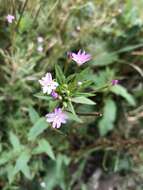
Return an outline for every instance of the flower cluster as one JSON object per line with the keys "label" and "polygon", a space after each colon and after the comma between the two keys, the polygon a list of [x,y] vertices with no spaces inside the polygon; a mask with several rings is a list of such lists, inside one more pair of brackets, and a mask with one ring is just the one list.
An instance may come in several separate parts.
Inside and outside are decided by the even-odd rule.
{"label": "flower cluster", "polygon": [[[56,107],[52,113],[48,113],[46,116],[46,121],[50,123],[51,123],[53,128],[60,128],[62,124],[65,124],[68,118],[66,113],[64,112],[64,108],[66,108],[66,101],[67,99],[72,97],[69,96],[70,92],[70,89],[68,89],[68,85],[66,84],[61,84],[61,81],[59,84],[54,78],[53,80],[52,75],[51,73],[47,73],[46,75],[39,80],[40,85],[41,83],[42,89],[44,94],[48,94],[49,95],[54,99],[62,100],[63,101],[59,103],[64,105],[62,106],[64,107]],[[92,56],[84,51],[79,50],[77,53],[69,52],[67,54],[68,58],[76,62],[78,66],[80,66],[87,62],[91,60]],[[119,81],[115,79],[110,82],[111,85],[115,85],[118,84]],[[83,83],[84,82],[78,81],[77,82],[77,88],[82,87]],[[38,43],[42,43],[43,42],[43,38],[42,37],[38,37],[37,39]],[[61,71],[59,75],[62,75],[62,71]]]}
{"label": "flower cluster", "polygon": [[[43,90],[43,94],[44,93],[50,94],[54,99],[57,99],[59,96],[57,92],[55,91],[59,84],[52,79],[52,77],[51,73],[47,73],[44,78],[43,76],[42,79],[38,81],[41,85]],[[55,128],[60,128],[60,127],[62,123],[66,123],[67,117],[67,115],[63,112],[61,108],[55,108],[54,112],[47,114],[46,117],[47,122],[52,123],[52,127]]]}

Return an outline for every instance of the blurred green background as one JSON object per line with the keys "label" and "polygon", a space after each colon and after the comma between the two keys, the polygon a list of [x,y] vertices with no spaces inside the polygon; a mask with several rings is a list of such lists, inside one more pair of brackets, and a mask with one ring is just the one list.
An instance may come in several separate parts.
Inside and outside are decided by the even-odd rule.
{"label": "blurred green background", "polygon": [[[62,0],[0,0],[0,141],[0,189],[9,190],[17,189],[22,190],[94,190],[92,183],[99,182],[99,190],[105,185],[106,190],[110,181],[110,186],[120,190],[128,189],[143,190],[143,128],[143,21],[143,0]],[[95,107],[85,106],[80,105],[80,110],[84,112],[97,111],[103,113],[103,117],[82,117],[84,123],[70,122],[64,127],[58,131],[47,127],[42,116],[54,107],[56,102],[43,100],[39,95],[35,95],[41,90],[38,81],[46,72],[53,71],[54,64],[58,64],[62,67],[67,58],[67,51],[76,51],[83,48],[93,56],[93,61],[89,64],[89,70],[83,73],[83,78],[88,78],[92,79],[95,89],[102,85],[104,86],[109,80],[116,79],[120,80],[120,85],[113,88],[108,92],[104,91],[96,94],[95,101],[97,103]],[[42,36],[44,40],[42,53],[37,51],[38,46],[37,37]],[[6,19],[7,14],[15,15],[15,19],[13,23],[9,24]],[[92,180],[94,174],[96,175],[99,168],[101,172],[101,178],[96,180]],[[114,177],[117,177],[117,184],[113,181]]]}

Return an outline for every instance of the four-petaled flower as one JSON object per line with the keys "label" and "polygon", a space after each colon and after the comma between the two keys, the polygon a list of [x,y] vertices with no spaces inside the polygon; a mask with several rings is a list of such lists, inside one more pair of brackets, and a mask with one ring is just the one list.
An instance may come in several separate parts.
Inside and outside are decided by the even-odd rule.
{"label": "four-petaled flower", "polygon": [[43,76],[41,80],[39,80],[39,81],[42,86],[43,92],[44,93],[46,93],[51,94],[54,89],[55,91],[56,87],[57,89],[58,83],[53,80],[52,77],[51,73],[47,73],[44,78]]}
{"label": "four-petaled flower", "polygon": [[61,108],[55,108],[54,112],[47,114],[46,117],[47,122],[52,123],[52,127],[55,128],[60,128],[62,123],[65,124],[67,119],[68,119],[67,115],[63,112]]}
{"label": "four-petaled flower", "polygon": [[92,58],[90,54],[84,52],[86,51],[83,51],[83,53],[80,49],[77,54],[75,53],[71,53],[71,57],[73,61],[74,60],[79,66],[90,60],[92,59],[90,58]]}
{"label": "four-petaled flower", "polygon": [[8,14],[6,18],[8,22],[8,23],[12,23],[15,18],[13,15]]}

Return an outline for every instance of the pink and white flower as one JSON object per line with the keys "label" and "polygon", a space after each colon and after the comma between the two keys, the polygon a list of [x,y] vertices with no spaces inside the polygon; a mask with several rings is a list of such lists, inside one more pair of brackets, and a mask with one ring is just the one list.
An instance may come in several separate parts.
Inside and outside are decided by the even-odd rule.
{"label": "pink and white flower", "polygon": [[67,119],[68,119],[67,115],[63,112],[61,108],[56,108],[54,111],[54,112],[47,114],[46,117],[47,122],[52,123],[52,127],[55,128],[60,128],[62,123],[65,124]]}
{"label": "pink and white flower", "polygon": [[38,52],[43,52],[43,47],[42,46],[38,46],[37,49]]}
{"label": "pink and white flower", "polygon": [[80,66],[86,62],[91,60],[91,58],[92,58],[90,54],[89,54],[84,51],[82,52],[80,49],[77,54],[75,53],[71,53],[71,56],[72,60],[73,60]]}
{"label": "pink and white flower", "polygon": [[12,23],[15,18],[13,15],[8,14],[6,18],[8,22],[8,23]]}
{"label": "pink and white flower", "polygon": [[39,36],[38,38],[37,36],[37,41],[38,43],[42,43],[44,41],[43,37]]}
{"label": "pink and white flower", "polygon": [[51,94],[54,89],[55,91],[56,87],[57,89],[58,83],[53,80],[52,77],[51,73],[47,73],[44,78],[43,76],[41,80],[39,80],[40,85],[41,84],[43,91],[43,93]]}

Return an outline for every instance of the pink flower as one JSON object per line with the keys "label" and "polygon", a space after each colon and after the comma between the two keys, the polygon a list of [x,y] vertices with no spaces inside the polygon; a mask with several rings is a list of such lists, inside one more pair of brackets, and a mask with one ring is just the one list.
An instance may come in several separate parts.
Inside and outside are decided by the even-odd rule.
{"label": "pink flower", "polygon": [[52,127],[55,128],[60,128],[62,123],[65,124],[68,117],[67,116],[62,110],[61,108],[56,108],[54,111],[54,112],[47,114],[46,117],[47,122],[52,123]]}
{"label": "pink flower", "polygon": [[8,14],[6,18],[8,22],[8,23],[12,23],[15,18],[13,15]]}
{"label": "pink flower", "polygon": [[117,85],[119,82],[119,80],[115,79],[113,80],[112,81],[112,85]]}
{"label": "pink flower", "polygon": [[55,91],[56,87],[57,89],[58,83],[53,80],[52,77],[51,73],[47,73],[44,78],[43,76],[41,80],[39,80],[39,83],[42,85],[43,93],[46,93],[51,94],[54,89]]}
{"label": "pink flower", "polygon": [[84,52],[86,51],[83,51],[83,53],[80,49],[76,55],[76,53],[72,53],[71,56],[72,56],[72,60],[74,60],[79,66],[90,60],[91,60],[91,55]]}
{"label": "pink flower", "polygon": [[42,52],[43,52],[43,47],[42,46],[38,46],[37,49],[37,51]]}
{"label": "pink flower", "polygon": [[44,41],[43,37],[40,36],[38,37],[37,38],[38,43],[42,43]]}

